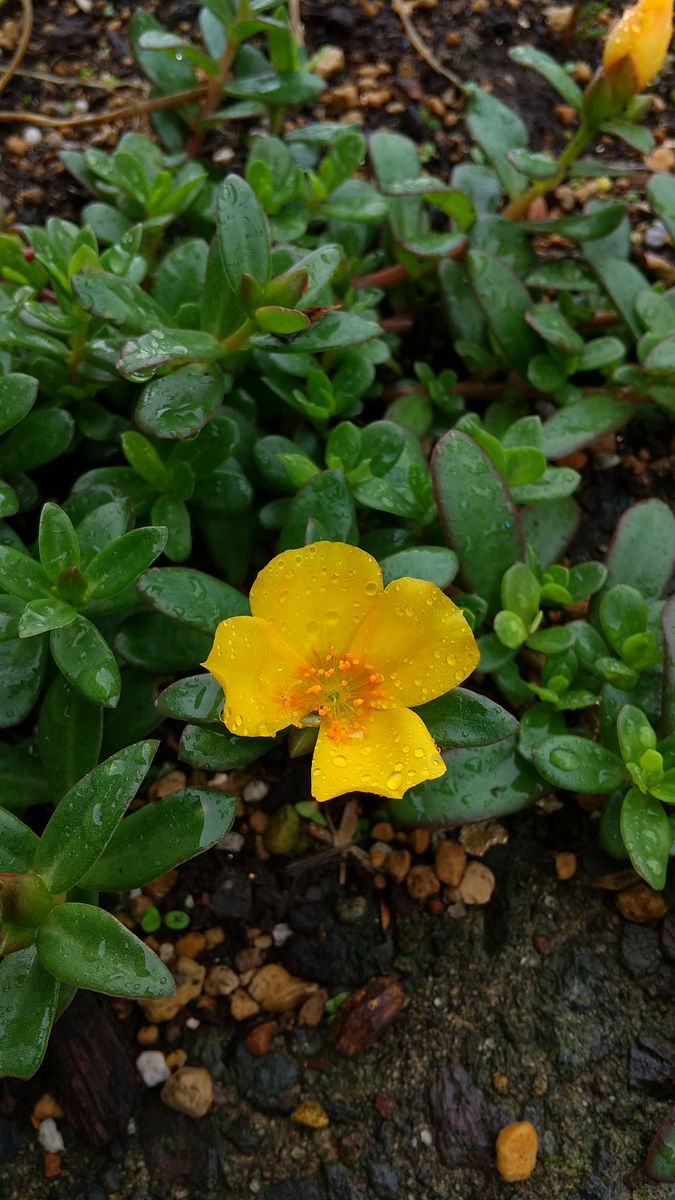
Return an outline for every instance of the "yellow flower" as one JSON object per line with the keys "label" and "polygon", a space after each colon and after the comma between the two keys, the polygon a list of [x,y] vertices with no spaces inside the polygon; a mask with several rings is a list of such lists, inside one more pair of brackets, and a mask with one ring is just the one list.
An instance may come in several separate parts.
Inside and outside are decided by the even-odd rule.
{"label": "yellow flower", "polygon": [[282,552],[261,571],[250,590],[251,616],[232,617],[219,625],[205,666],[225,690],[224,723],[231,732],[243,736],[270,736],[289,726],[320,725],[312,766],[312,793],[319,802],[355,789],[398,799],[417,782],[441,776],[447,769],[423,720],[409,709],[446,693],[467,678],[480,658],[475,641],[461,610],[435,584],[410,578],[394,580],[385,588],[376,559],[358,548],[342,543],[318,542],[304,548]]}
{"label": "yellow flower", "polygon": [[673,31],[673,0],[641,0],[636,4],[628,8],[610,31],[605,43],[603,59],[603,65],[606,75],[626,60],[635,76],[635,91],[643,89],[660,70],[667,54]]}

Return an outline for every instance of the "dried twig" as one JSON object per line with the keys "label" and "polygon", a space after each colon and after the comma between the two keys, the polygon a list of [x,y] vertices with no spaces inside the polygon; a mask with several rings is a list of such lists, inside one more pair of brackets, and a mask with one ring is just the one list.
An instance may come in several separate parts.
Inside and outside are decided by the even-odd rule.
{"label": "dried twig", "polygon": [[0,93],[4,91],[20,66],[28,47],[33,27],[33,13],[32,0],[21,0],[23,23],[19,39],[9,64],[4,73],[0,78]]}
{"label": "dried twig", "polygon": [[392,9],[400,19],[410,43],[419,55],[433,71],[439,74],[461,91],[467,90],[462,79],[451,70],[444,67],[438,60],[431,49],[425,43],[418,32],[410,15],[414,5],[407,0],[392,0]]}
{"label": "dried twig", "polygon": [[100,124],[176,106],[199,99],[204,95],[207,85],[201,84],[189,90],[134,103],[116,109],[74,118],[51,117],[40,114],[23,112],[12,110],[0,110],[0,122],[14,122],[65,129],[77,128]]}

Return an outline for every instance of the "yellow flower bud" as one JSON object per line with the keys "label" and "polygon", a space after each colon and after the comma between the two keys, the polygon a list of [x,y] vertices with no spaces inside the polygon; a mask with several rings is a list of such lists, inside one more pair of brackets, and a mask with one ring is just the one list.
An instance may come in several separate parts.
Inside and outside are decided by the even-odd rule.
{"label": "yellow flower bud", "polygon": [[635,77],[635,92],[643,89],[662,67],[671,41],[673,30],[673,0],[641,0],[628,8],[610,31],[605,43],[603,59],[604,71],[608,74],[621,65],[630,67]]}

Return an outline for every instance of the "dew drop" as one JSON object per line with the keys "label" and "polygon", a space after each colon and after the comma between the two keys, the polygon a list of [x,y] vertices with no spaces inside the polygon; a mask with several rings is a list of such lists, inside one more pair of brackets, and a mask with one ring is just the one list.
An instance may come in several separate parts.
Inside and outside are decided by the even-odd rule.
{"label": "dew drop", "polygon": [[399,788],[401,783],[401,776],[400,772],[394,772],[387,778],[386,785],[389,790],[395,790]]}
{"label": "dew drop", "polygon": [[562,748],[552,750],[550,757],[552,765],[564,771],[570,771],[579,765],[579,756],[575,752]]}

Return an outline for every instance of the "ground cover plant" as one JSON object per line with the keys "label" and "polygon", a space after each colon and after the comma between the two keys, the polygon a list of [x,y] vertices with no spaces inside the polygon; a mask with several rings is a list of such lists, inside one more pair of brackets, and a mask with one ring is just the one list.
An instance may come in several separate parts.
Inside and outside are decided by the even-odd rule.
{"label": "ground cover plant", "polygon": [[[233,825],[236,801],[207,776],[250,767],[272,753],[313,761],[291,819],[290,853],[307,849],[306,828],[318,822],[336,842],[331,810],[312,803],[364,792],[365,829],[384,816],[397,830],[449,828],[517,812],[554,790],[600,797],[599,840],[659,892],[675,842],[675,610],[669,594],[675,562],[675,517],[663,500],[645,499],[622,514],[603,563],[576,551],[580,451],[629,423],[668,430],[675,407],[674,294],[632,261],[627,204],[611,192],[612,171],[584,153],[602,133],[648,152],[646,87],[664,62],[672,30],[672,4],[643,0],[605,41],[602,64],[584,91],[555,59],[521,46],[512,58],[542,75],[575,114],[568,142],[557,158],[529,147],[521,119],[487,91],[465,87],[473,153],[442,179],[401,133],[306,119],[286,129],[285,116],[318,95],[324,84],[295,38],[285,8],[256,0],[241,6],[213,0],[200,8],[198,43],[138,11],[133,20],[134,51],[152,86],[154,138],[126,131],[114,150],[64,150],[65,166],[92,195],[77,224],[59,217],[0,233],[0,643],[3,806],[0,810],[0,1074],[29,1078],[40,1067],[53,1023],[80,987],[131,998],[163,997],[175,990],[169,968],[112,913],[119,899],[221,840]],[[168,753],[154,737],[168,720],[179,731],[178,760],[194,773],[194,783],[158,800],[136,799]],[[554,188],[601,175],[610,194],[571,216],[542,217],[541,201]],[[212,126],[243,121],[241,169],[225,175],[201,150]],[[675,237],[675,185],[669,172],[654,172],[645,187],[652,210]],[[426,362],[407,337],[418,314],[447,339],[445,355]]]}

